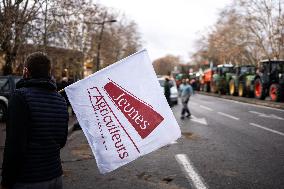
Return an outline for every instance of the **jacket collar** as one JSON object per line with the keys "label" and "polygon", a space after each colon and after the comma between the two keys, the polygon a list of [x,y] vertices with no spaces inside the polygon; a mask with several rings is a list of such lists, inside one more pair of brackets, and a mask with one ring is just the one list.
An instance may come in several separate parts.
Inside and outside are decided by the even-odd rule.
{"label": "jacket collar", "polygon": [[21,79],[18,83],[17,81],[16,87],[17,89],[25,87],[30,88],[28,87],[33,87],[42,88],[50,90],[56,90],[57,88],[55,81],[51,78],[30,78],[26,79]]}

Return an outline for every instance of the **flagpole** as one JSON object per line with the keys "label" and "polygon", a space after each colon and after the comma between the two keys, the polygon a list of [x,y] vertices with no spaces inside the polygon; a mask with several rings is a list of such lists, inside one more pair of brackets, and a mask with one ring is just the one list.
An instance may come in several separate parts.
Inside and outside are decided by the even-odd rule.
{"label": "flagpole", "polygon": [[60,90],[59,89],[58,93],[62,93],[65,89],[64,88]]}

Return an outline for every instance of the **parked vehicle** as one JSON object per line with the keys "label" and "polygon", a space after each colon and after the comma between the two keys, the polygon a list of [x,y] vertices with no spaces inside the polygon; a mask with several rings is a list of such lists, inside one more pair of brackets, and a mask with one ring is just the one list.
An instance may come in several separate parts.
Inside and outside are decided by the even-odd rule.
{"label": "parked vehicle", "polygon": [[249,96],[249,97],[253,96],[254,92],[254,82],[256,71],[256,67],[252,65],[241,65],[243,66],[238,66],[234,67],[234,74],[232,74],[232,75],[229,82],[229,94],[232,95],[245,96]]}
{"label": "parked vehicle", "polygon": [[6,97],[2,96],[0,96],[0,120],[1,122],[5,120],[7,112],[8,103],[8,99]]}
{"label": "parked vehicle", "polygon": [[211,92],[216,93],[226,94],[228,91],[229,86],[228,84],[231,77],[232,79],[233,71],[234,66],[231,64],[220,64],[222,65],[218,65],[215,72],[214,73],[212,77],[212,80],[210,84]]}
{"label": "parked vehicle", "polygon": [[0,76],[0,121],[4,121],[6,117],[7,110],[8,104],[8,100],[12,93],[15,89],[16,88],[16,84],[21,78],[21,76],[15,76],[9,75],[11,76]]}
{"label": "parked vehicle", "polygon": [[[170,92],[171,92],[170,99],[172,104],[177,104],[178,102],[178,91],[177,86],[175,81],[171,79],[169,82],[170,82],[170,87],[171,85]],[[165,79],[164,77],[160,77],[159,79],[158,77],[158,80],[160,84],[160,85],[164,90]]]}
{"label": "parked vehicle", "polygon": [[271,100],[274,101],[279,101],[283,100],[284,96],[283,91],[284,93],[284,60],[262,60],[259,65],[259,69],[255,78],[254,85],[254,90],[255,98],[260,99],[265,99],[265,97],[270,96]]}

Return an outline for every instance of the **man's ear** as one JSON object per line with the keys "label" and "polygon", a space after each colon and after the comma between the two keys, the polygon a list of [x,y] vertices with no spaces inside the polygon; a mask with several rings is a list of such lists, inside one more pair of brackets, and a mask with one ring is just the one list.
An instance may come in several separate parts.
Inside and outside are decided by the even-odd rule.
{"label": "man's ear", "polygon": [[23,78],[28,78],[29,76],[29,71],[27,67],[24,67],[23,72]]}

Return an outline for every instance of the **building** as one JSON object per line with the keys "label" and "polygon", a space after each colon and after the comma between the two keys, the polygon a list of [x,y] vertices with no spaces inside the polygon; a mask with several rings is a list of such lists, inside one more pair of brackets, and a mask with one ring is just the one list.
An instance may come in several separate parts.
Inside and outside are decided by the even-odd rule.
{"label": "building", "polygon": [[[21,47],[18,52],[16,61],[12,67],[13,71],[13,74],[20,75],[22,74],[23,67],[24,63],[24,61],[29,54],[33,52],[40,51],[46,52],[51,59],[52,61],[52,75],[55,77],[56,81],[61,81],[63,77],[67,77],[69,80],[76,81],[83,78],[84,70],[84,54],[80,51],[79,51],[68,49],[53,47],[46,47],[46,51],[45,49],[44,51],[42,46],[35,46],[30,44],[26,44]],[[5,56],[3,52],[1,53],[0,51],[0,63],[1,73],[0,73],[2,76],[2,68],[4,64],[4,60]]]}

